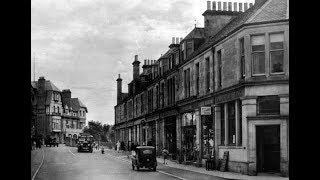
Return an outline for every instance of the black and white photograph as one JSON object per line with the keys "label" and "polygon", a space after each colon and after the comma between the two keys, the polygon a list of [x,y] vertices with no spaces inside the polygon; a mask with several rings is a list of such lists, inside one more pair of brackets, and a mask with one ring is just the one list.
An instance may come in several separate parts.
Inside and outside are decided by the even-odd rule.
{"label": "black and white photograph", "polygon": [[31,102],[30,135],[30,143],[27,148],[31,155],[31,180],[191,180],[289,180],[289,120],[289,0],[91,0],[31,0],[31,48],[30,56]]}

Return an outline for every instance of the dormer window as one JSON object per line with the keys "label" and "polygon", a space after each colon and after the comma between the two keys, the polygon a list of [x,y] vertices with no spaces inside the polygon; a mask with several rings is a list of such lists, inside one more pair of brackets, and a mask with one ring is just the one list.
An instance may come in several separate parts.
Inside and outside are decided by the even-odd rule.
{"label": "dormer window", "polygon": [[192,49],[193,43],[192,41],[188,41],[186,45],[186,55],[187,53],[186,57],[188,57],[193,51],[193,47]]}

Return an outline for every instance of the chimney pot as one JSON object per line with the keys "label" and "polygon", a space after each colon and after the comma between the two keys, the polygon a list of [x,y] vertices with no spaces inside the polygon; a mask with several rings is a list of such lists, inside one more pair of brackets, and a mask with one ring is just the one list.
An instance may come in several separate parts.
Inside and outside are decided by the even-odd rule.
{"label": "chimney pot", "polygon": [[138,61],[138,55],[135,55],[135,61]]}
{"label": "chimney pot", "polygon": [[253,3],[249,3],[249,4],[250,9],[253,5]]}
{"label": "chimney pot", "polygon": [[175,42],[175,37],[172,37],[172,44],[176,43]]}
{"label": "chimney pot", "polygon": [[248,3],[244,3],[244,10],[245,12],[248,8]]}
{"label": "chimney pot", "polygon": [[235,1],[234,3],[234,11],[238,11],[237,7],[237,3]]}
{"label": "chimney pot", "polygon": [[179,39],[180,38],[176,37],[176,44],[179,44]]}
{"label": "chimney pot", "polygon": [[146,60],[144,60],[144,65],[146,65]]}
{"label": "chimney pot", "polygon": [[118,74],[118,78],[120,79],[120,74]]}
{"label": "chimney pot", "polygon": [[207,1],[207,10],[211,10],[211,1]]}
{"label": "chimney pot", "polygon": [[221,11],[221,2],[218,2],[218,11]]}
{"label": "chimney pot", "polygon": [[242,7],[242,3],[239,3],[239,12],[243,12]]}
{"label": "chimney pot", "polygon": [[184,38],[180,37],[180,44],[181,42],[183,39]]}
{"label": "chimney pot", "polygon": [[227,11],[227,2],[223,2],[223,11]]}
{"label": "chimney pot", "polygon": [[216,11],[217,10],[216,7],[217,9],[216,5],[216,1],[213,1],[212,4],[212,10]]}
{"label": "chimney pot", "polygon": [[232,2],[228,2],[228,11],[232,11]]}

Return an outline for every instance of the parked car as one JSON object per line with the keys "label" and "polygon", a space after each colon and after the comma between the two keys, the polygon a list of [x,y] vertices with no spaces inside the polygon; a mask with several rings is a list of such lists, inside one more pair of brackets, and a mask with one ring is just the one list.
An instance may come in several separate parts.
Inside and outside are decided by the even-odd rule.
{"label": "parked car", "polygon": [[157,163],[156,156],[155,147],[151,146],[140,146],[136,147],[136,153],[133,157],[132,155],[132,169],[134,170],[136,166],[137,170],[138,170],[141,168],[148,168],[154,170],[152,171],[156,171]]}

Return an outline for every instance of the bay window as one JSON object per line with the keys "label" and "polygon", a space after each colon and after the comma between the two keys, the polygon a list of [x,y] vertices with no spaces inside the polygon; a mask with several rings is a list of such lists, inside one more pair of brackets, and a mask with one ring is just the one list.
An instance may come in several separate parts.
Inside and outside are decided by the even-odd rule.
{"label": "bay window", "polygon": [[280,73],[284,72],[283,68],[284,54],[284,43],[283,45],[284,39],[284,35],[283,33],[279,33],[277,34],[270,34],[270,63],[271,73]]}
{"label": "bay window", "polygon": [[251,44],[252,56],[251,54],[252,60],[252,74],[255,75],[260,75],[265,74],[265,36],[263,35],[253,35],[255,36],[251,36]]}

